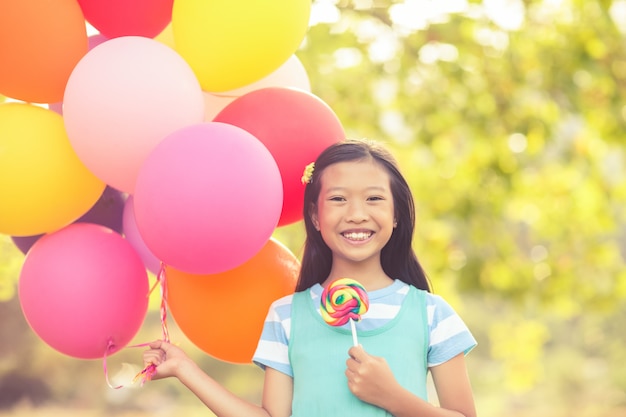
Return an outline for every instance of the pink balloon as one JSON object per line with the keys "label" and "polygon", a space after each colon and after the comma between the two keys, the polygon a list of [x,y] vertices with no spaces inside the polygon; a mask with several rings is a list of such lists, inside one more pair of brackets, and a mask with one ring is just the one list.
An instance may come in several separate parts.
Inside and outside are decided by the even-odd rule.
{"label": "pink balloon", "polygon": [[102,358],[105,353],[113,354],[127,345],[140,328],[147,312],[149,284],[147,274],[142,261],[131,246],[118,234],[103,226],[89,223],[76,223],[50,234],[46,235],[36,242],[26,256],[19,279],[19,298],[24,315],[34,332],[51,347],[68,356],[85,359]]}
{"label": "pink balloon", "polygon": [[146,159],[139,173],[133,202],[138,229],[147,247],[166,264],[185,272],[199,274],[224,272],[245,262],[257,253],[272,235],[280,215],[282,203],[282,185],[279,171],[275,161],[265,146],[251,134],[235,126],[221,123],[203,123],[181,129],[165,138]]}
{"label": "pink balloon", "polygon": [[126,239],[136,251],[139,255],[147,269],[156,275],[159,271],[161,262],[146,246],[140,234],[136,224],[133,204],[134,198],[133,196],[129,196],[125,203],[123,211],[123,232]]}
{"label": "pink balloon", "polygon": [[211,121],[224,107],[237,98],[249,92],[263,88],[272,87],[291,87],[310,92],[310,81],[306,70],[301,62],[296,55],[292,55],[287,61],[276,70],[267,76],[255,82],[243,87],[219,93],[204,92],[205,108],[205,112],[204,121]]}
{"label": "pink balloon", "polygon": [[99,0],[77,0],[88,22],[102,33],[111,38],[133,35],[152,38],[160,33],[167,25],[171,21],[173,0],[109,0],[105,1]]}
{"label": "pink balloon", "polygon": [[183,127],[203,121],[204,105],[202,90],[198,81],[188,64],[171,48],[155,40],[141,37],[129,36],[105,41],[88,52],[75,67],[67,83],[63,104],[65,126],[71,143],[81,161],[99,178],[112,187],[132,194],[139,169],[145,158],[156,145],[167,135]]}

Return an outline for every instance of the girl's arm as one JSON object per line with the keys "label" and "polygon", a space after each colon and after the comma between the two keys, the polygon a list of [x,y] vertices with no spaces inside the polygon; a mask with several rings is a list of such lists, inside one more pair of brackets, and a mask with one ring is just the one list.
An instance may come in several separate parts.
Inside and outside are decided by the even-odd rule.
{"label": "girl's arm", "polygon": [[259,417],[289,417],[291,413],[291,400],[293,389],[292,378],[268,367],[266,371],[262,406],[257,406],[238,397],[223,387],[203,371],[179,348],[169,343],[162,341],[157,341],[150,344],[150,349],[144,353],[144,361],[147,365],[152,364],[156,365],[156,373],[152,379],[160,379],[168,377],[176,377],[214,413],[219,417],[238,417],[242,416]]}
{"label": "girl's arm", "polygon": [[437,407],[420,398],[404,388],[398,383],[384,358],[370,355],[360,346],[349,349],[350,358],[347,363],[346,375],[348,379],[348,385],[353,394],[362,400],[383,408],[396,417],[477,417],[471,387],[465,365],[465,359],[462,353],[448,361],[431,369],[432,374],[440,405]]}

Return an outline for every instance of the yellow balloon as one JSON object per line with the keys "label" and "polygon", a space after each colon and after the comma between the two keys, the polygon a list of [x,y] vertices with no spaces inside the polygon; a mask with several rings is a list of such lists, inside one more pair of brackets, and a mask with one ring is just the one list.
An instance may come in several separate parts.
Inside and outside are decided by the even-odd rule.
{"label": "yellow balloon", "polygon": [[66,133],[62,117],[51,110],[25,103],[0,103],[0,233],[15,236],[30,236],[55,231],[71,223],[87,212],[97,201],[105,189],[106,184],[89,171],[80,160],[72,148]]}
{"label": "yellow balloon", "polygon": [[218,1],[196,0],[176,0],[173,5],[172,26],[176,49],[192,68],[197,76],[204,91],[213,92],[227,91],[247,85],[260,79],[277,69],[298,49],[307,32],[311,6],[311,0],[226,0]]}
{"label": "yellow balloon", "polygon": [[175,47],[173,31],[171,21],[163,30],[163,31],[153,38],[155,40],[173,49],[175,49]]}

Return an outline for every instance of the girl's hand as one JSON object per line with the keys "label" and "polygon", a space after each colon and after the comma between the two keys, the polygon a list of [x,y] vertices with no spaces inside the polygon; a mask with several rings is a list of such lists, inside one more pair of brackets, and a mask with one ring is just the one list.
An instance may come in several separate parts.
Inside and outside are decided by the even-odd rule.
{"label": "girl's hand", "polygon": [[145,351],[143,354],[143,360],[146,367],[150,365],[156,366],[156,374],[150,379],[154,380],[168,377],[178,376],[178,372],[182,364],[192,361],[185,353],[183,350],[172,344],[161,340],[157,340],[149,344],[150,349]]}
{"label": "girl's hand", "polygon": [[347,361],[347,369],[345,373],[348,380],[348,386],[351,392],[361,400],[384,408],[383,403],[390,393],[399,388],[399,385],[389,366],[384,358],[370,355],[360,345],[355,347],[350,348],[349,353],[350,357]]}

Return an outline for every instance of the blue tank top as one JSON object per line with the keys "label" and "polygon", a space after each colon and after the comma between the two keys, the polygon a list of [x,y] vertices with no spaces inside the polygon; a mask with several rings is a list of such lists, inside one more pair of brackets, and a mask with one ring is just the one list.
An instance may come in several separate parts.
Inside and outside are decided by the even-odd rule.
{"label": "blue tank top", "polygon": [[[294,293],[292,306],[291,333],[289,348],[289,357],[293,370],[294,390],[292,408],[292,417],[325,417],[329,416],[356,417],[373,417],[392,416],[387,411],[358,399],[349,390],[345,374],[348,351],[352,344],[351,330],[332,326],[325,323],[319,313],[319,305],[315,305],[308,291]],[[366,331],[358,331],[358,341],[369,354],[385,358],[398,382],[405,388],[423,399],[427,400],[426,384],[427,368],[428,331],[426,307],[424,292],[411,286],[396,317],[381,327]]]}

